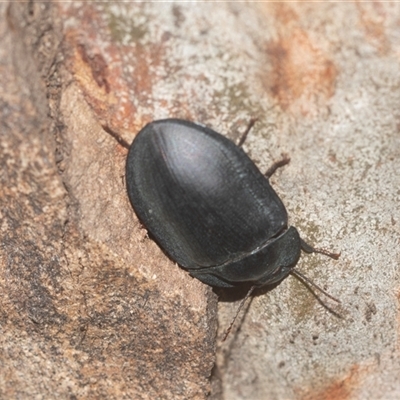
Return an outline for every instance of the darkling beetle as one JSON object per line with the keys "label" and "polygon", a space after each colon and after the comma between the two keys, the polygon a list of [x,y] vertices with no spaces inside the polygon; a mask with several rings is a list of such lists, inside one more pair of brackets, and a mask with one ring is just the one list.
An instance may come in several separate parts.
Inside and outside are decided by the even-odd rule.
{"label": "darkling beetle", "polygon": [[246,285],[251,287],[238,309],[236,315],[226,333],[225,340],[242,306],[255,288],[279,282],[290,273],[315,286],[325,294],[337,301],[294,268],[299,259],[301,251],[322,253],[335,259],[340,255],[315,248],[305,243],[300,237],[296,228],[288,225],[287,212],[282,202],[269,183],[269,177],[280,167],[290,162],[287,158],[275,163],[264,176],[241,148],[250,128],[254,121],[249,126],[238,145],[207,127],[179,119],[164,119],[149,123],[138,133],[130,147],[126,165],[126,179],[129,198],[138,217],[155,240],[168,255],[194,277],[211,286],[230,288]]}

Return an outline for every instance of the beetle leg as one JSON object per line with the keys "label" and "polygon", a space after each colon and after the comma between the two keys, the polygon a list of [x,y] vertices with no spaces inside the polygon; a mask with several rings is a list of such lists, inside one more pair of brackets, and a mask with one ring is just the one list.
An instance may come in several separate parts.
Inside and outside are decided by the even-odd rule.
{"label": "beetle leg", "polygon": [[251,118],[247,127],[245,131],[242,135],[237,145],[239,147],[241,147],[245,141],[250,131],[256,122],[257,122],[258,118]]}
{"label": "beetle leg", "polygon": [[301,249],[307,253],[317,253],[325,255],[332,258],[336,260],[339,258],[340,254],[341,253],[334,253],[330,252],[325,249],[319,248],[315,248],[308,244],[302,239],[300,239],[301,243]]}
{"label": "beetle leg", "polygon": [[277,169],[282,167],[286,165],[290,162],[290,159],[287,154],[282,154],[282,159],[277,161],[272,164],[270,168],[266,171],[264,175],[268,178],[269,178],[275,173]]}
{"label": "beetle leg", "polygon": [[105,125],[102,125],[103,130],[113,137],[118,143],[124,147],[129,150],[130,146],[130,145],[119,133],[112,130],[108,125],[104,124]]}

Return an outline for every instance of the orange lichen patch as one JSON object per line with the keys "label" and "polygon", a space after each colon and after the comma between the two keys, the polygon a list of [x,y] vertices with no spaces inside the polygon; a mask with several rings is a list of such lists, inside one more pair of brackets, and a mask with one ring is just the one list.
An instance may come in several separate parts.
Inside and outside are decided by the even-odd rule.
{"label": "orange lichen patch", "polygon": [[334,381],[330,384],[323,388],[319,390],[314,388],[307,390],[305,394],[303,390],[300,390],[304,393],[300,397],[301,400],[347,400],[353,398],[352,394],[353,390],[357,387],[360,379],[360,370],[358,365],[354,365],[350,370],[349,374],[345,378]]}
{"label": "orange lichen patch", "polygon": [[137,96],[143,100],[145,100],[150,96],[152,92],[154,76],[151,72],[150,65],[156,65],[160,62],[156,61],[159,57],[158,51],[154,51],[150,55],[151,48],[150,46],[146,47],[138,45],[135,50],[135,75],[133,80],[131,76],[132,89]]}
{"label": "orange lichen patch", "polygon": [[272,94],[279,102],[282,108],[286,109],[297,100],[300,99],[311,102],[314,95],[319,94],[326,98],[330,98],[334,94],[335,82],[337,71],[335,65],[312,42],[305,32],[298,28],[291,31],[291,34],[282,36],[276,41],[268,43],[267,47],[267,51],[272,67],[272,73],[267,76],[268,87]]}
{"label": "orange lichen patch", "polygon": [[334,94],[337,69],[326,53],[321,48],[302,28],[294,11],[284,5],[279,5],[275,10],[275,14],[278,21],[278,32],[277,39],[269,41],[266,46],[267,62],[272,68],[266,71],[263,78],[266,87],[277,100],[283,109],[292,111],[296,109],[295,105],[300,106],[300,112],[304,115],[313,114],[317,105],[315,103],[316,96],[320,102],[328,99]]}
{"label": "orange lichen patch", "polygon": [[386,54],[389,49],[389,42],[385,30],[385,24],[386,14],[382,4],[376,1],[375,2],[367,3],[356,2],[356,6],[359,12],[360,23],[365,32],[367,41],[376,48],[381,55]]}
{"label": "orange lichen patch", "polygon": [[[105,54],[91,42],[81,35],[71,30],[66,36],[64,44],[67,60],[66,64],[76,82],[78,83],[86,100],[91,107],[101,125],[118,132],[130,131],[138,129],[135,123],[136,109],[128,97],[127,86],[124,80],[120,59],[117,49],[108,49],[106,56]],[[112,67],[110,67],[111,62],[106,60],[106,57],[112,60]]]}
{"label": "orange lichen patch", "polygon": [[101,54],[97,53],[93,54],[89,56],[83,44],[79,44],[77,49],[81,57],[84,66],[86,66],[86,75],[91,71],[91,76],[94,80],[99,88],[104,90],[107,94],[110,92],[110,87],[107,79],[108,77],[108,70],[106,62]]}
{"label": "orange lichen patch", "polygon": [[[288,5],[283,3],[277,3],[279,4],[274,4],[272,5],[273,9],[273,12],[276,19],[281,25],[286,27],[291,23],[298,23],[299,19],[299,18],[295,10]],[[268,8],[269,8],[269,4],[266,4]]]}
{"label": "orange lichen patch", "polygon": [[92,48],[83,40],[73,33],[66,36],[65,46],[68,56],[67,65],[81,88],[87,100],[103,125],[108,122],[110,112],[110,108],[114,108],[119,102],[115,94],[113,78],[102,53],[97,49]]}

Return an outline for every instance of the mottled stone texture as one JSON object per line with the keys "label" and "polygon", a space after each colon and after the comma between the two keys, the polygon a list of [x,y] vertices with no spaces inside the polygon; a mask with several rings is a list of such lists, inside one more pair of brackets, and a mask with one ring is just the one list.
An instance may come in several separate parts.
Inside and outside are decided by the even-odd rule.
{"label": "mottled stone texture", "polygon": [[[231,400],[398,399],[400,395],[399,300],[400,188],[400,7],[397,3],[361,2],[355,3],[117,2],[34,2],[0,4],[0,165],[0,398],[35,398],[196,399],[207,398]],[[168,259],[141,227],[127,200],[124,178],[126,150],[114,137],[116,133],[129,143],[145,122],[164,117],[186,118],[204,123],[236,140],[252,116],[259,118],[244,147],[262,171],[284,152],[290,154],[291,164],[270,179],[289,210],[290,221],[309,243],[342,252],[338,262],[317,255],[303,255],[298,268],[343,302],[339,306],[327,300],[324,308],[308,290],[291,276],[273,289],[258,290],[241,323],[222,345],[220,341],[243,293],[218,292],[220,330],[216,336],[216,295]]]}
{"label": "mottled stone texture", "polygon": [[[50,3],[1,5],[0,143],[1,177],[0,210],[1,216],[0,241],[0,399],[60,398],[169,399],[205,398],[210,391],[210,377],[215,358],[216,296],[210,289],[190,277],[163,254],[140,226],[128,202],[124,180],[125,151],[100,125],[109,123],[118,130],[118,123],[113,123],[112,100],[120,113],[119,99],[110,77],[98,78],[108,67],[108,63],[90,53],[90,41],[81,43],[79,31],[71,40],[65,26],[70,18],[76,17],[75,26],[79,28],[79,9],[69,11],[71,15],[67,17],[64,10]],[[114,98],[107,97],[107,84],[114,91]],[[92,103],[84,96],[99,96]]]}

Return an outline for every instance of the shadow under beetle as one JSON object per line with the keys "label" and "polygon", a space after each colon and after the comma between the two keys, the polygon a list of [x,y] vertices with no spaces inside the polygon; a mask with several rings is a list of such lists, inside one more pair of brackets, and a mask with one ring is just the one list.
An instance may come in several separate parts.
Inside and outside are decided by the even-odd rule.
{"label": "shadow under beetle", "polygon": [[328,296],[335,299],[300,273],[294,269],[302,250],[308,253],[317,252],[337,259],[339,255],[315,248],[305,243],[300,237],[296,228],[288,225],[287,210],[267,179],[280,167],[290,162],[287,157],[276,163],[263,175],[240,147],[250,128],[245,133],[238,146],[220,134],[204,126],[180,119],[166,119],[152,122],[145,126],[137,135],[129,149],[126,166],[126,180],[129,197],[134,210],[145,227],[169,256],[194,277],[211,286],[230,288],[246,284],[251,288],[241,303],[224,339],[229,332],[242,306],[255,288],[279,282],[291,273],[312,284]]}

